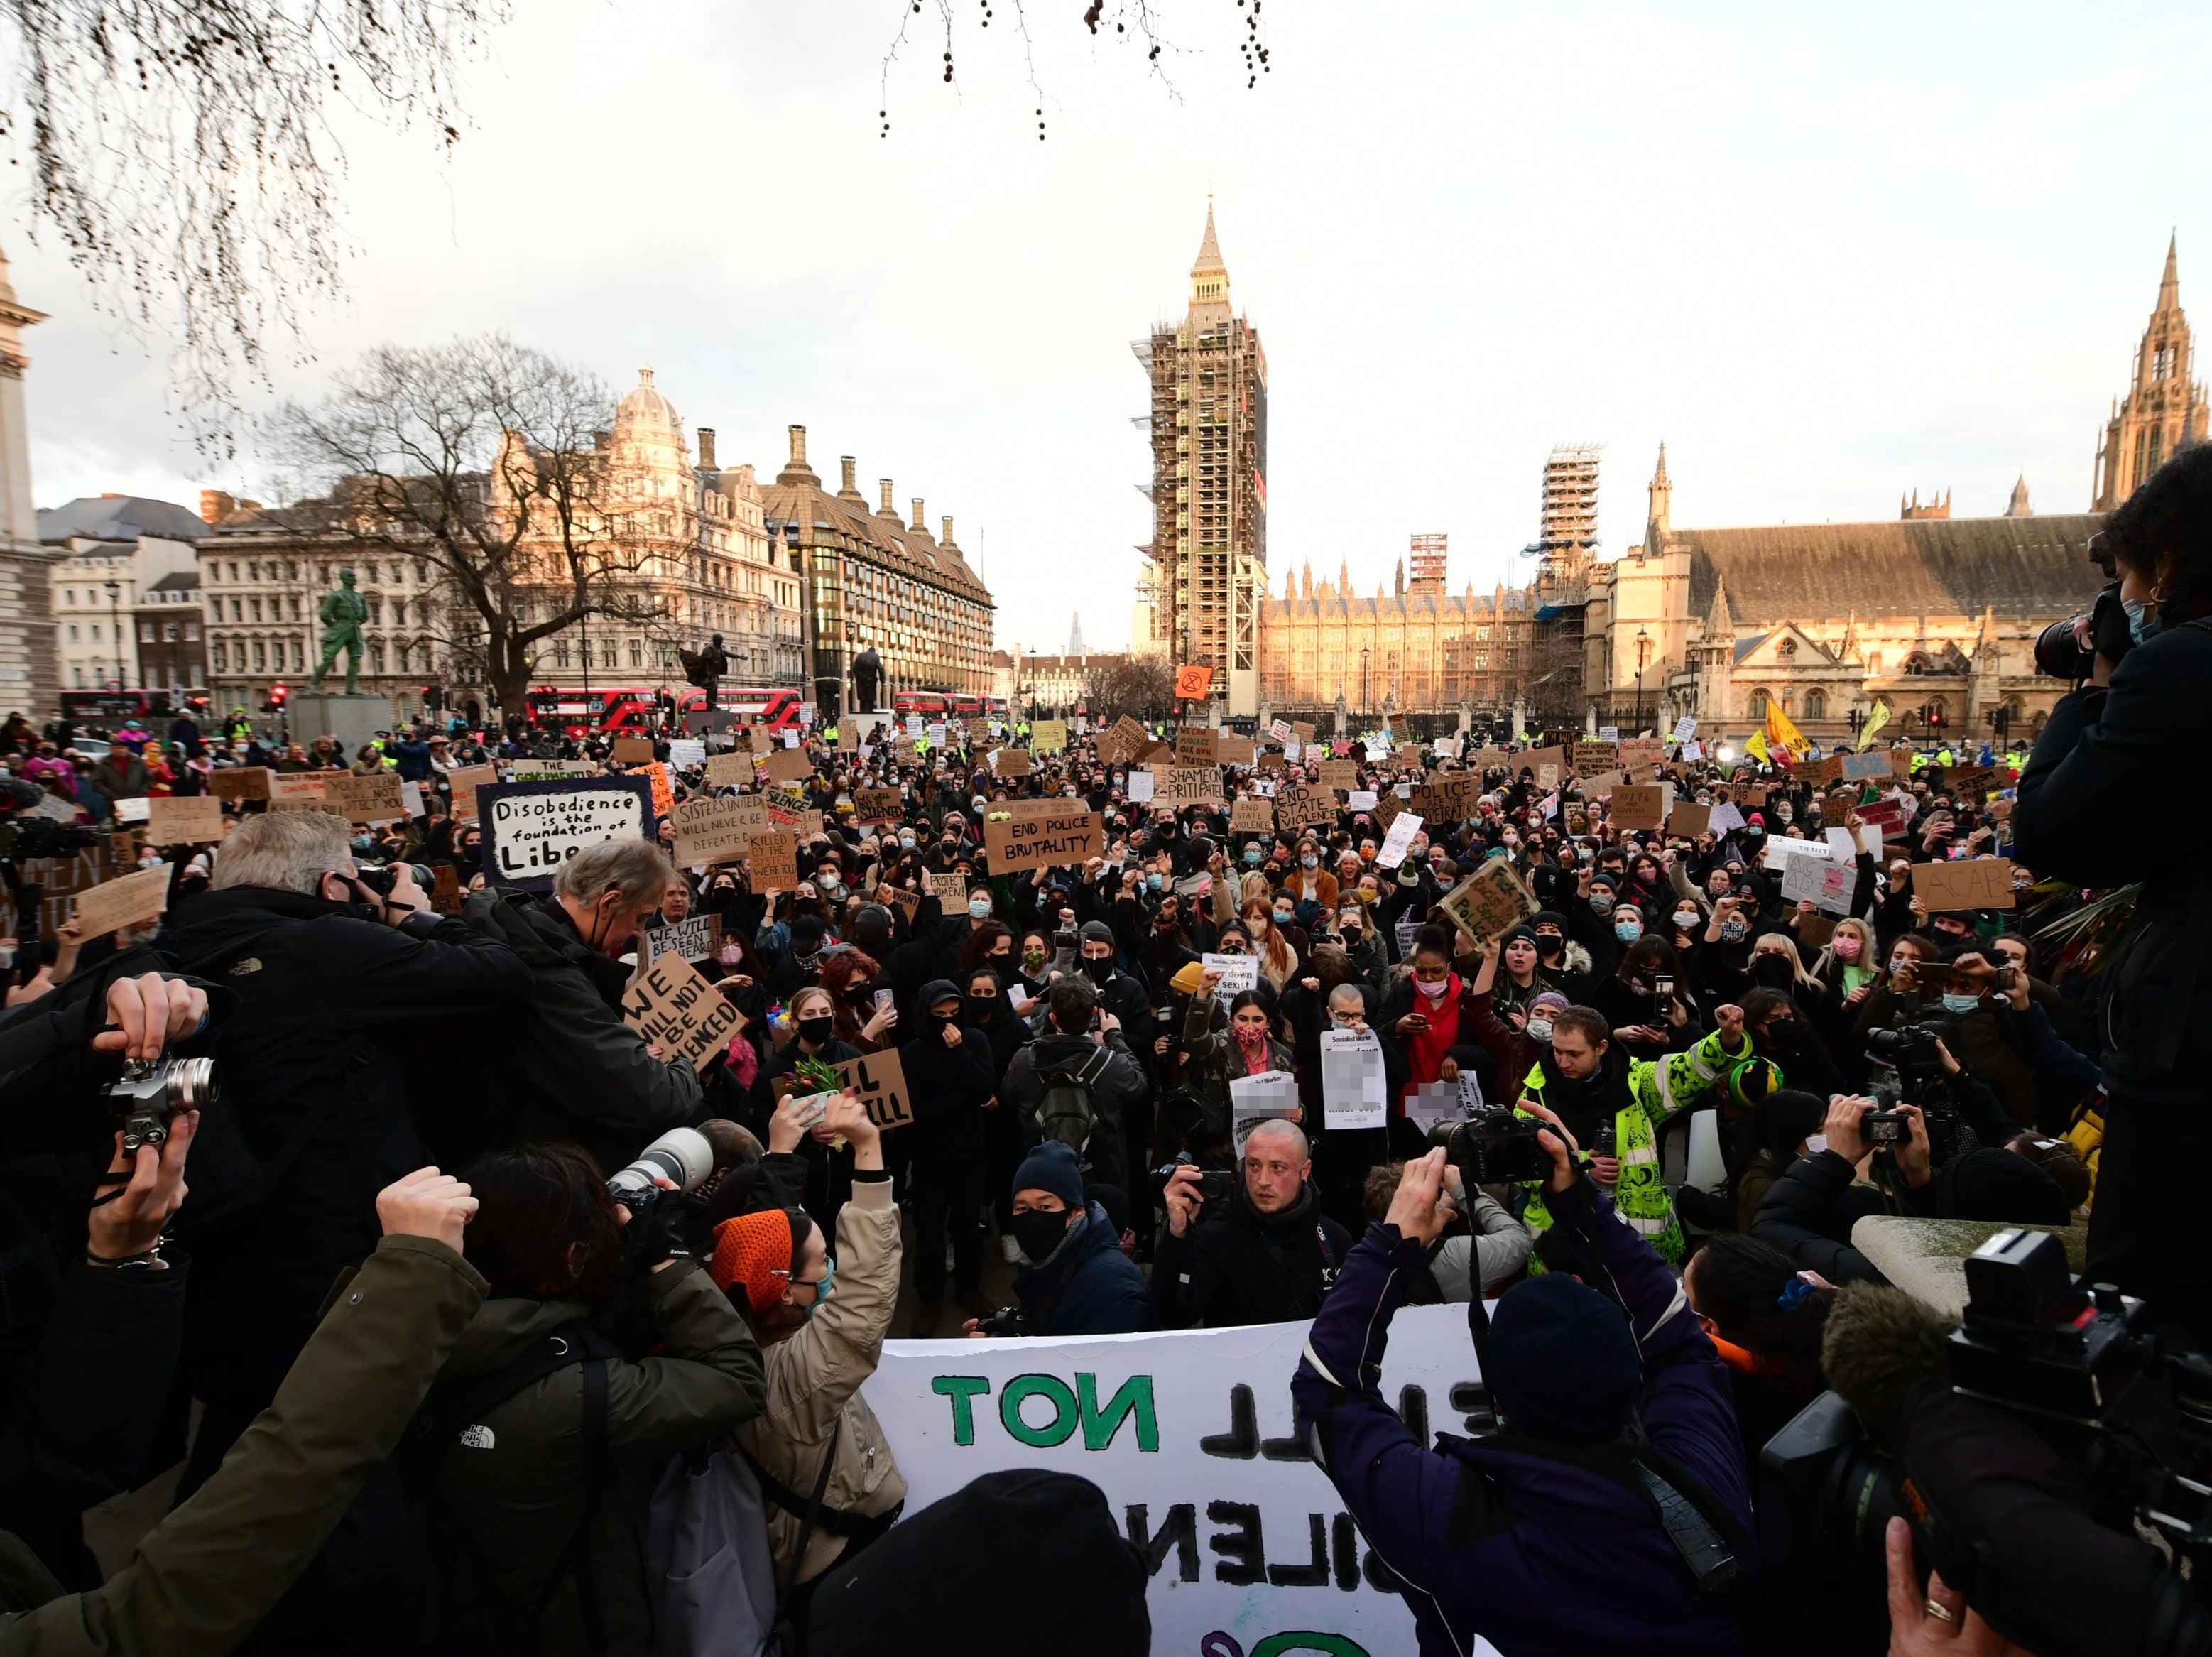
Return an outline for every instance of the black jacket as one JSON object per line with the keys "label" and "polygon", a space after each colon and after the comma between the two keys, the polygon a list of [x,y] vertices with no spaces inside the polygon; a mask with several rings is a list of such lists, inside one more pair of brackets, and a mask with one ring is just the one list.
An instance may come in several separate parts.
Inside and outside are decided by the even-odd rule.
{"label": "black jacket", "polygon": [[[2087,687],[2059,700],[2021,778],[2013,821],[2017,858],[2039,876],[2081,886],[2112,887],[2142,880],[2132,924],[2103,973],[2104,997],[2098,1031],[2106,1086],[2115,1100],[2202,1109],[2203,1078],[2212,1066],[2212,917],[2201,926],[2191,917],[2200,900],[2212,902],[2212,777],[2197,765],[2175,763],[2175,727],[2212,698],[2212,631],[2194,624],[2163,631],[2120,660],[2107,692]],[[2152,809],[2161,832],[2153,847],[2139,833],[2115,832],[2113,808]],[[2195,982],[2186,1007],[2171,1007],[2172,988],[2193,970]]]}
{"label": "black jacket", "polygon": [[1240,1175],[1236,1195],[1219,1212],[1205,1215],[1181,1239],[1163,1225],[1157,1241],[1152,1285],[1155,1322],[1161,1328],[1183,1327],[1199,1320],[1212,1327],[1298,1321],[1314,1317],[1353,1241],[1342,1225],[1322,1214],[1316,1191],[1310,1183],[1284,1215],[1264,1215],[1251,1204]]}
{"label": "black jacket", "polygon": [[974,1026],[959,1025],[959,1045],[948,1047],[938,1021],[927,1016],[927,1007],[958,991],[948,980],[933,980],[921,988],[916,1023],[921,1032],[897,1050],[915,1120],[903,1130],[915,1163],[941,1167],[972,1161],[980,1167],[983,1155],[983,1103],[994,1095],[998,1085],[989,1039]]}
{"label": "black jacket", "polygon": [[1752,1224],[1751,1234],[1788,1254],[1797,1269],[1814,1270],[1833,1283],[1887,1281],[1871,1262],[1850,1243],[1851,1228],[1858,1218],[1895,1211],[1877,1190],[1854,1185],[1854,1167],[1836,1151],[1824,1150],[1798,1158],[1771,1185]]}
{"label": "black jacket", "polygon": [[427,1161],[411,1112],[409,1050],[439,1045],[437,1031],[449,1020],[520,1014],[532,994],[530,973],[513,953],[448,917],[419,914],[398,929],[364,917],[350,905],[283,890],[237,886],[196,899],[168,945],[180,967],[228,987],[237,1004],[217,1033],[213,1052],[225,1107],[267,1175],[265,1195],[249,1219],[198,1239],[186,1341],[203,1357],[234,1344],[305,1343],[335,1273],[374,1250],[380,1234],[374,1194]]}

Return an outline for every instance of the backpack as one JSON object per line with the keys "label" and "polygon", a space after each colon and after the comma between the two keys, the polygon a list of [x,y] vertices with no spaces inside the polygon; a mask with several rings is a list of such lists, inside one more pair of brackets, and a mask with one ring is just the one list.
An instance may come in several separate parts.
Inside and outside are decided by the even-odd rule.
{"label": "backpack", "polygon": [[[617,1350],[605,1337],[579,1323],[554,1331],[513,1363],[483,1375],[435,1384],[388,1460],[372,1475],[318,1557],[237,1650],[242,1654],[290,1654],[333,1647],[428,1657],[520,1657],[537,1643],[508,1617],[495,1588],[430,1496],[429,1472],[492,1409],[562,1368],[584,1364],[585,1440],[593,1479],[583,1520],[561,1563],[562,1575],[575,1572],[583,1557],[596,1507],[606,1437],[606,1360]],[[578,1576],[587,1634],[598,1619],[598,1599],[588,1571]],[[603,1629],[592,1643],[605,1646]]]}
{"label": "backpack", "polygon": [[1050,1068],[1039,1067],[1037,1074],[1044,1090],[1036,1108],[1036,1122],[1042,1138],[1066,1143],[1082,1161],[1099,1118],[1093,1093],[1094,1082],[1110,1060],[1111,1054],[1103,1046],[1093,1050],[1077,1064],[1059,1063]]}

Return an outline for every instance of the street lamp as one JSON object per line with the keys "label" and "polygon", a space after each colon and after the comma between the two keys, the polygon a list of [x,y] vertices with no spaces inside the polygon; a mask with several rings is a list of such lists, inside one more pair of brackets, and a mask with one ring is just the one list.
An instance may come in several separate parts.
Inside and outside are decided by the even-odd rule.
{"label": "street lamp", "polygon": [[1371,687],[1370,680],[1370,647],[1363,647],[1360,653],[1361,664],[1362,693],[1360,713],[1364,720],[1371,704]]}
{"label": "street lamp", "polygon": [[1632,722],[1638,730],[1644,728],[1642,697],[1644,676],[1650,648],[1646,630],[1640,625],[1635,637],[1637,647],[1637,684],[1636,704],[1632,715]]}
{"label": "street lamp", "polygon": [[110,688],[121,689],[122,667],[118,600],[121,588],[120,582],[112,578],[103,583],[110,600],[112,639],[114,645],[115,679]]}

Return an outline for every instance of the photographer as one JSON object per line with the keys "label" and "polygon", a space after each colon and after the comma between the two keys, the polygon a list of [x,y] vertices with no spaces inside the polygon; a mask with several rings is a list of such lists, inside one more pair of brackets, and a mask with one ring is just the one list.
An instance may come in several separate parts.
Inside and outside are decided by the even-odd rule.
{"label": "photographer", "polygon": [[[1543,1191],[1575,1275],[1553,1271],[1509,1289],[1500,1301],[1479,1359],[1502,1429],[1480,1441],[1441,1435],[1432,1450],[1411,1434],[1380,1390],[1389,1325],[1427,1246],[1448,1222],[1446,1153],[1439,1148],[1409,1164],[1388,1215],[1351,1251],[1340,1283],[1316,1317],[1291,1386],[1299,1430],[1376,1553],[1405,1584],[1423,1653],[1465,1653],[1480,1636],[1507,1653],[1658,1650],[1717,1654],[1743,1652],[1747,1637],[1723,1581],[1729,1569],[1745,1588],[1756,1580],[1748,1496],[1726,1373],[1662,1259],[1615,1215],[1604,1189],[1580,1174],[1575,1148],[1553,1114],[1537,1138],[1553,1164]],[[1687,1508],[1703,1523],[1705,1579],[1685,1567],[1690,1556],[1662,1515]],[[1677,1501],[1655,1500],[1655,1480]]]}
{"label": "photographer", "polygon": [[[482,1433],[440,1455],[426,1475],[435,1502],[495,1587],[508,1618],[532,1651],[652,1657],[657,1617],[644,1555],[647,1508],[668,1458],[708,1443],[759,1414],[765,1401],[762,1361],[751,1331],[696,1261],[671,1248],[672,1194],[636,1218],[613,1197],[599,1165],[576,1146],[527,1146],[483,1158],[466,1174],[479,1205],[463,1251],[490,1288],[441,1377],[441,1386],[465,1386],[526,1360],[548,1340],[568,1340],[583,1355],[486,1408],[470,1425]],[[657,1355],[629,1362],[611,1335],[617,1313],[641,1302]]]}
{"label": "photographer", "polygon": [[656,1055],[623,1019],[623,996],[632,973],[620,958],[632,948],[647,916],[656,914],[675,873],[664,852],[643,841],[629,840],[590,846],[561,867],[544,898],[511,889],[484,890],[468,898],[461,917],[477,934],[506,945],[527,969],[530,994],[495,1050],[477,1043],[465,1071],[471,1093],[486,1112],[479,1146],[560,1141],[581,1143],[606,1166],[620,1167],[659,1131],[700,1119],[703,1096],[696,1069],[681,1054]]}
{"label": "photographer", "polygon": [[1117,1016],[1101,1008],[1092,987],[1082,979],[1065,978],[1053,984],[1047,996],[1047,1026],[1036,1039],[1013,1053],[1000,1086],[1000,1109],[1011,1108],[1027,1146],[1050,1136],[1068,1143],[1082,1161],[1088,1181],[1127,1192],[1129,1184],[1123,1127],[1148,1090],[1142,1063],[1130,1050]]}
{"label": "photographer", "polygon": [[1115,1231],[1101,1204],[1086,1200],[1082,1173],[1073,1151],[1057,1141],[1047,1140],[1031,1151],[1014,1177],[1012,1229],[1031,1265],[1013,1280],[1020,1311],[1013,1319],[1004,1311],[989,1319],[970,1319],[963,1327],[971,1337],[1018,1335],[1036,1337],[1133,1332],[1146,1328],[1151,1304],[1142,1271],[1121,1250]]}
{"label": "photographer", "polygon": [[[2095,619],[2076,630],[2094,656],[2088,683],[2059,700],[2020,780],[2013,823],[2018,856],[2043,877],[2094,888],[2142,882],[2130,927],[2102,975],[2101,1060],[2108,1090],[2099,1190],[2089,1234],[2089,1275],[2147,1299],[2160,1317],[2185,1323],[2200,1343],[2212,1331],[2212,1283],[2201,1264],[2212,1257],[2212,1205],[2202,1200],[2197,1159],[2176,1151],[2203,1136],[2203,1083],[2212,1065],[2212,779],[2200,767],[2172,764],[2177,730],[2212,694],[2212,448],[2199,444],[2176,454],[2106,521],[2100,540],[2118,573],[2117,607],[2100,600]],[[2114,830],[2114,805],[2154,801],[2165,832],[2153,856],[2138,835]]]}
{"label": "photographer", "polygon": [[344,822],[319,812],[255,814],[237,823],[219,854],[213,890],[191,905],[170,938],[169,953],[184,969],[227,986],[238,1005],[216,1034],[215,1057],[227,1115],[256,1164],[248,1180],[224,1193],[205,1189],[183,1217],[194,1234],[195,1282],[186,1324],[184,1372],[192,1395],[206,1405],[181,1488],[189,1495],[270,1398],[311,1331],[332,1276],[374,1248],[379,1224],[368,1196],[425,1161],[414,1120],[408,1049],[450,1019],[520,1014],[530,995],[529,974],[511,953],[431,911],[404,865],[388,872],[389,891],[373,889],[352,859]]}
{"label": "photographer", "polygon": [[1335,1279],[1352,1242],[1346,1228],[1322,1212],[1305,1134],[1294,1124],[1276,1118],[1254,1124],[1247,1134],[1234,1192],[1218,1206],[1204,1203],[1200,1169],[1179,1165],[1164,1188],[1167,1219],[1156,1246],[1152,1288],[1155,1323],[1161,1328],[1184,1327],[1199,1321],[1210,1327],[1297,1321],[1314,1315]]}

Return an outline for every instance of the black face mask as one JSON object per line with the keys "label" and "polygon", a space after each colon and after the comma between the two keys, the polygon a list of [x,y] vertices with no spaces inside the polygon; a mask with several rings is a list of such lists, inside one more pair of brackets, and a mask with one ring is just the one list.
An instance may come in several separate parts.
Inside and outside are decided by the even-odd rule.
{"label": "black face mask", "polygon": [[965,1004],[969,1016],[978,1024],[988,1022],[999,1004],[996,997],[971,996],[966,998]]}
{"label": "black face mask", "polygon": [[834,1018],[829,1015],[817,1015],[796,1020],[796,1026],[800,1038],[810,1044],[817,1046],[824,1045],[832,1039],[834,1030]]}
{"label": "black face mask", "polygon": [[1114,975],[1115,968],[1113,959],[1109,957],[1085,958],[1083,962],[1083,969],[1094,983],[1103,984]]}
{"label": "black face mask", "polygon": [[1025,1256],[1035,1264],[1047,1259],[1065,1238],[1069,1216],[1066,1210],[1031,1210],[1012,1215],[1011,1230]]}
{"label": "black face mask", "polygon": [[1802,1046],[1802,1028],[1793,1017],[1771,1020],[1760,1035],[1759,1045],[1771,1051],[1785,1054],[1796,1051]]}
{"label": "black face mask", "polygon": [[1787,959],[1776,952],[1766,952],[1750,964],[1747,975],[1753,982],[1764,987],[1786,990],[1794,981],[1794,973]]}
{"label": "black face mask", "polygon": [[1540,955],[1547,959],[1559,955],[1563,950],[1565,941],[1562,938],[1547,935],[1538,935],[1536,940]]}

